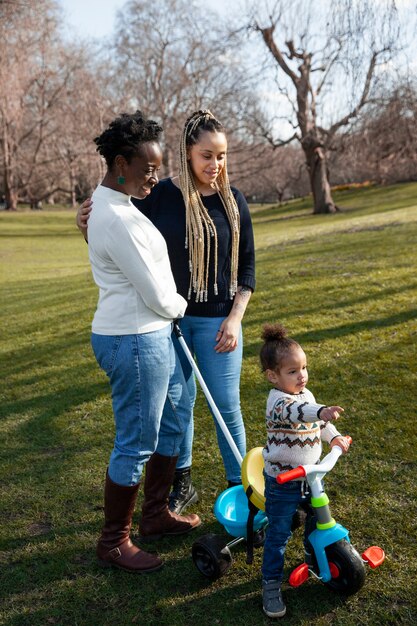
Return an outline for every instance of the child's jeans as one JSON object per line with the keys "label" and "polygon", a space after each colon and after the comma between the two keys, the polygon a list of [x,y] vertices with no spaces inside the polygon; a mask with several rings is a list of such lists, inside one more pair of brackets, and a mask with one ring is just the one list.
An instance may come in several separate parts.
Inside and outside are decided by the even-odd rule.
{"label": "child's jeans", "polygon": [[[302,481],[293,481],[279,485],[275,478],[265,475],[265,488],[266,506],[265,511],[269,522],[266,531],[262,569],[263,581],[277,580],[281,582],[283,577],[284,557],[286,547],[291,534],[291,526],[293,516],[301,502],[309,503],[310,497],[302,498]],[[312,552],[306,537],[313,528],[311,515],[309,515],[305,527],[304,544],[307,551]]]}

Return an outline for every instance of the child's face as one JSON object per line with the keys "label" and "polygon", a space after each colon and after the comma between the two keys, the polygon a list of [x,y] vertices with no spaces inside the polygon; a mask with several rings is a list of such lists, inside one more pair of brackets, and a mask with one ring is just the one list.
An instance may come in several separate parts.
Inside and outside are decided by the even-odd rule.
{"label": "child's face", "polygon": [[279,370],[266,370],[268,380],[277,388],[286,393],[293,394],[297,394],[303,392],[307,384],[308,380],[307,362],[305,352],[300,348],[296,348],[289,353],[282,363]]}

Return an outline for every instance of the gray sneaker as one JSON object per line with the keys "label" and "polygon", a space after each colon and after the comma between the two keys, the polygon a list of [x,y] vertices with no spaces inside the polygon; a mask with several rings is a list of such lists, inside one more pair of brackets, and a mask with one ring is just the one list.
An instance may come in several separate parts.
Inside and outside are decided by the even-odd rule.
{"label": "gray sneaker", "polygon": [[286,607],[282,599],[281,586],[281,582],[274,580],[269,581],[263,581],[262,585],[263,589],[263,610],[268,617],[281,617],[285,615],[286,611]]}

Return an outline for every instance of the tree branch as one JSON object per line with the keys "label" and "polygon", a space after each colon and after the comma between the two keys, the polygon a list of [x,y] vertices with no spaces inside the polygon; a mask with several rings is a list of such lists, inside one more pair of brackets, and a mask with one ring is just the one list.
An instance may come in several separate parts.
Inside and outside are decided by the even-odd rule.
{"label": "tree branch", "polygon": [[362,93],[359,103],[346,115],[337,122],[332,125],[326,132],[329,139],[334,135],[339,128],[348,124],[351,119],[357,116],[359,112],[368,101],[368,97],[374,72],[378,55],[386,50],[380,50],[382,51],[374,52],[370,60],[368,69]]}
{"label": "tree branch", "polygon": [[273,25],[269,27],[262,28],[255,23],[255,30],[261,33],[263,39],[267,47],[270,51],[276,61],[281,68],[290,78],[295,84],[298,79],[297,75],[293,72],[286,62],[281,51],[276,44],[273,37],[274,27]]}

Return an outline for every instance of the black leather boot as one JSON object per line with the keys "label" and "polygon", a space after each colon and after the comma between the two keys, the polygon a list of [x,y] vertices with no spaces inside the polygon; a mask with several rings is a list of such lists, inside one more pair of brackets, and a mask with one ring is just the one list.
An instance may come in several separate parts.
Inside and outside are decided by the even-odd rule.
{"label": "black leather boot", "polygon": [[175,470],[174,478],[171,492],[169,496],[169,509],[173,512],[179,514],[191,504],[198,502],[198,494],[191,481],[191,467],[188,467]]}

